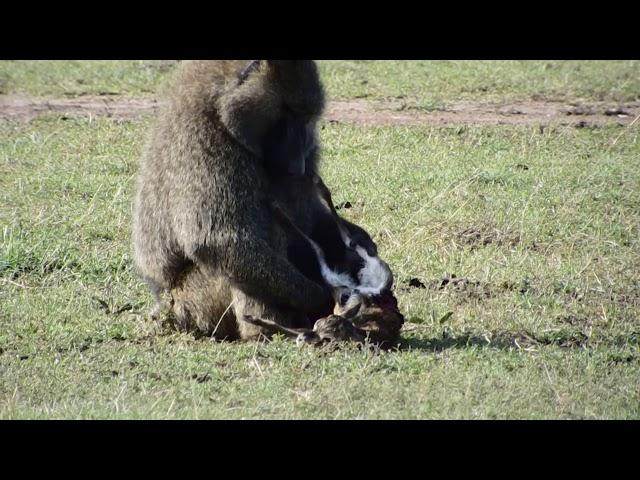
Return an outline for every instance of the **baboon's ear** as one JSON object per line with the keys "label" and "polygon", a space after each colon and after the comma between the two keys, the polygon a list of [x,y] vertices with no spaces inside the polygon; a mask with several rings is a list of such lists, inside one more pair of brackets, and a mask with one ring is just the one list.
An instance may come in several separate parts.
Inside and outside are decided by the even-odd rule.
{"label": "baboon's ear", "polygon": [[261,60],[252,60],[240,73],[238,76],[239,82],[241,84],[254,72],[260,70]]}

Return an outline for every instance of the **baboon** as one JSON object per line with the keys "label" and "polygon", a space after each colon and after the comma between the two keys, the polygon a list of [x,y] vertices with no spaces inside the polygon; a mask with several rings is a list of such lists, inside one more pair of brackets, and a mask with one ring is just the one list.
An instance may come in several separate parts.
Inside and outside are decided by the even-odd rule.
{"label": "baboon", "polygon": [[306,313],[325,309],[332,304],[331,294],[325,286],[306,277],[287,258],[287,235],[275,225],[270,203],[274,185],[288,177],[305,176],[317,171],[316,124],[324,106],[324,93],[314,61],[232,61],[187,61],[179,67],[142,159],[134,208],[133,236],[135,264],[156,298],[155,315],[159,312],[168,291],[178,325],[222,338],[256,339],[262,331],[257,326],[234,320],[246,314],[270,319],[285,326],[292,325]]}

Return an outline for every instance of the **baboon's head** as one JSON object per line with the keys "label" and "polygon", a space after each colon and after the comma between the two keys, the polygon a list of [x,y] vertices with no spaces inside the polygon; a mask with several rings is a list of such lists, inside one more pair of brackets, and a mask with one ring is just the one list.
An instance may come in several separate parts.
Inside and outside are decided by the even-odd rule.
{"label": "baboon's head", "polygon": [[263,157],[268,170],[273,175],[304,175],[309,169],[314,167],[314,153],[317,149],[316,126],[324,107],[324,93],[315,63],[310,60],[252,60],[238,74],[237,89],[245,95],[262,99],[262,105],[246,114],[241,119],[227,114],[231,109],[228,105],[234,106],[240,104],[233,93],[222,101],[222,120],[241,142]]}
{"label": "baboon's head", "polygon": [[297,117],[304,118],[309,120],[319,117],[324,108],[324,92],[315,62],[311,60],[265,60],[265,73],[271,80],[271,84],[281,99],[285,111]]}
{"label": "baboon's head", "polygon": [[240,85],[246,83],[259,83],[266,87],[271,95],[277,99],[279,105],[272,105],[273,108],[280,107],[284,113],[300,119],[306,122],[316,119],[320,116],[324,108],[325,97],[323,89],[315,62],[311,60],[253,60],[247,64],[237,77]]}

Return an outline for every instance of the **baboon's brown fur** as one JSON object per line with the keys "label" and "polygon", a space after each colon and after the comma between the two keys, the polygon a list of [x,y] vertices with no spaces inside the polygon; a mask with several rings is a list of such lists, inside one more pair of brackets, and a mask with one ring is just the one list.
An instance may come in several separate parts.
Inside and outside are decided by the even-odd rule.
{"label": "baboon's brown fur", "polygon": [[[313,61],[262,61],[244,72],[247,61],[187,61],[180,66],[143,157],[135,198],[133,239],[136,265],[158,300],[168,291],[176,321],[185,328],[194,328],[218,338],[257,338],[261,333],[260,327],[236,319],[246,314],[269,319],[288,326],[298,317],[332,302],[327,289],[303,276],[286,258],[286,235],[274,222],[270,206],[275,182],[262,161],[262,148],[266,135],[286,111],[314,129],[324,105],[324,93]],[[300,217],[297,207],[292,207],[294,219]]]}

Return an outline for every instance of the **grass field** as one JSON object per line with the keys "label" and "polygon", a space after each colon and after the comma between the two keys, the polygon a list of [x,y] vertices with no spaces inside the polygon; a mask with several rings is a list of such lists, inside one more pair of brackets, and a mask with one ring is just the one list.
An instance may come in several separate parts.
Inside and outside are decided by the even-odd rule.
{"label": "grass field", "polygon": [[[353,207],[339,211],[371,232],[395,274],[398,299],[407,319],[399,351],[372,353],[349,347],[334,349],[297,348],[294,343],[278,339],[268,344],[215,343],[172,332],[156,332],[144,316],[151,297],[133,272],[130,245],[131,199],[137,163],[151,118],[128,121],[47,114],[26,122],[0,121],[0,418],[640,418],[640,128],[613,125],[595,128],[527,125],[400,127],[373,127],[323,122],[324,175],[338,204],[348,201]],[[328,93],[335,98],[384,98],[404,95],[420,108],[457,98],[550,98],[628,101],[640,98],[640,62],[321,62]],[[0,93],[55,96],[92,94],[151,95],[173,67],[172,62],[0,62]]]}
{"label": "grass field", "polygon": [[[637,99],[640,91],[640,61],[386,61],[320,61],[319,65],[329,97],[337,99],[350,98],[384,99],[402,97],[413,107],[428,109],[436,107],[443,101],[466,99],[523,99],[536,98],[605,100],[624,101]],[[150,95],[157,92],[162,82],[173,69],[175,61],[0,61],[0,94],[15,93],[34,95],[68,96],[89,95]]]}

